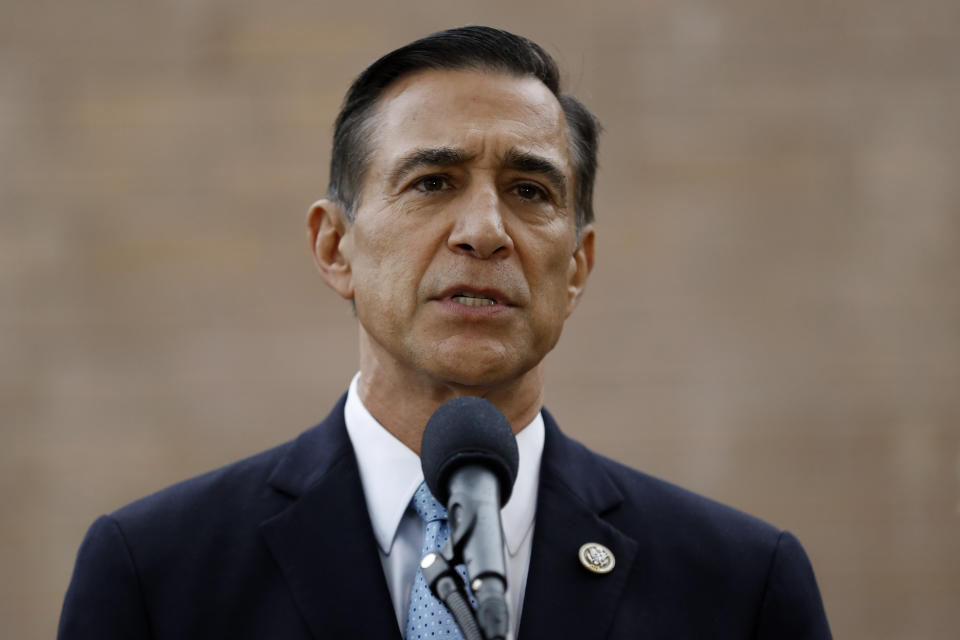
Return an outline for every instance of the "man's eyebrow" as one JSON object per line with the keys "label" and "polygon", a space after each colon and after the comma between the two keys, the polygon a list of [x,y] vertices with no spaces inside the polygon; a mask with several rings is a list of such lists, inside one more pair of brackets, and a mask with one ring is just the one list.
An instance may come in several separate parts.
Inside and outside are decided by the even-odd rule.
{"label": "man's eyebrow", "polygon": [[427,167],[448,167],[467,163],[473,159],[474,155],[468,153],[464,150],[456,147],[439,147],[435,148],[419,148],[403,157],[394,169],[389,172],[388,183],[393,186],[398,185],[409,174],[418,168]]}
{"label": "man's eyebrow", "polygon": [[550,160],[538,155],[511,149],[505,156],[503,162],[506,168],[543,175],[559,193],[561,200],[565,200],[567,180],[565,173],[554,163]]}

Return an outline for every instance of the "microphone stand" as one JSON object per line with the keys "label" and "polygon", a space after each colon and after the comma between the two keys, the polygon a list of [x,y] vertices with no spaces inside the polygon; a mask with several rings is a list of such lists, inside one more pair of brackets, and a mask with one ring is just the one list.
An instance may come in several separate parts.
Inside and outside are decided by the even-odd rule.
{"label": "microphone stand", "polygon": [[428,553],[421,561],[421,569],[425,580],[434,594],[448,609],[452,614],[463,635],[465,640],[486,640],[480,630],[475,613],[468,600],[463,582],[452,564],[452,548],[449,539],[441,553]]}
{"label": "microphone stand", "polygon": [[[509,618],[505,597],[506,573],[501,542],[494,551],[487,545],[472,546],[476,540],[500,540],[501,524],[499,514],[498,488],[494,477],[471,466],[464,466],[451,480],[451,490],[447,507],[450,536],[440,553],[429,553],[421,560],[421,571],[432,592],[452,613],[466,640],[506,640]],[[473,578],[471,588],[479,604],[476,612],[470,604],[464,582],[453,567],[464,562],[465,548],[468,556],[467,571]],[[464,500],[461,490],[464,485],[487,488],[487,498],[481,502]]]}

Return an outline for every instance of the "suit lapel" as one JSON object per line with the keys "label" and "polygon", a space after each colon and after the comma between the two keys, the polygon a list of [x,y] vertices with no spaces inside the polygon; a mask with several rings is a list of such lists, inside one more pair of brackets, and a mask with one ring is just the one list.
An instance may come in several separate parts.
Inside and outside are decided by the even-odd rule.
{"label": "suit lapel", "polygon": [[400,633],[383,572],[364,499],[356,460],[345,429],[342,399],[325,421],[299,438],[271,475],[269,482],[273,489],[289,495],[292,502],[288,508],[261,524],[261,531],[280,569],[307,624],[316,638],[366,637],[373,638],[400,638]]}
{"label": "suit lapel", "polygon": [[[522,611],[519,638],[568,637],[582,639],[603,638],[607,636],[637,553],[638,543],[601,518],[602,514],[616,508],[622,501],[622,496],[591,452],[561,434],[551,416],[544,410],[546,432],[532,552]],[[603,544],[612,551],[616,559],[616,567],[608,574],[591,573],[581,565],[578,556],[579,547],[588,541]]]}

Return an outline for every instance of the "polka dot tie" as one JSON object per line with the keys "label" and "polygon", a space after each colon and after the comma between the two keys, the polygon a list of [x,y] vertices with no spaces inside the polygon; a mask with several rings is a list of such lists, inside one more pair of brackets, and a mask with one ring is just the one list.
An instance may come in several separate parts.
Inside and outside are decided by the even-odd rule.
{"label": "polka dot tie", "polygon": [[[406,630],[406,640],[447,639],[464,639],[450,611],[433,595],[418,566],[412,590]],[[418,488],[412,500],[412,506],[426,524],[425,538],[421,557],[431,552],[439,552],[449,537],[449,529],[446,510],[434,497],[423,482]],[[461,564],[457,569],[463,577],[465,571]],[[471,602],[475,604],[471,594]]]}

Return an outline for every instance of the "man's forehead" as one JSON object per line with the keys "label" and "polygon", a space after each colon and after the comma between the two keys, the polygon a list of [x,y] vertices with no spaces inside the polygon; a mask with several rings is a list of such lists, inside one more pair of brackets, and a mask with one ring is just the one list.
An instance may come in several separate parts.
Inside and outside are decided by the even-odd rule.
{"label": "man's forehead", "polygon": [[387,165],[398,162],[423,148],[456,148],[472,158],[488,154],[501,160],[520,154],[545,156],[566,169],[570,169],[568,136],[564,112],[553,93],[535,77],[514,75],[501,72],[471,70],[430,70],[418,72],[400,79],[386,90],[378,103],[373,119],[372,152],[376,164]]}

